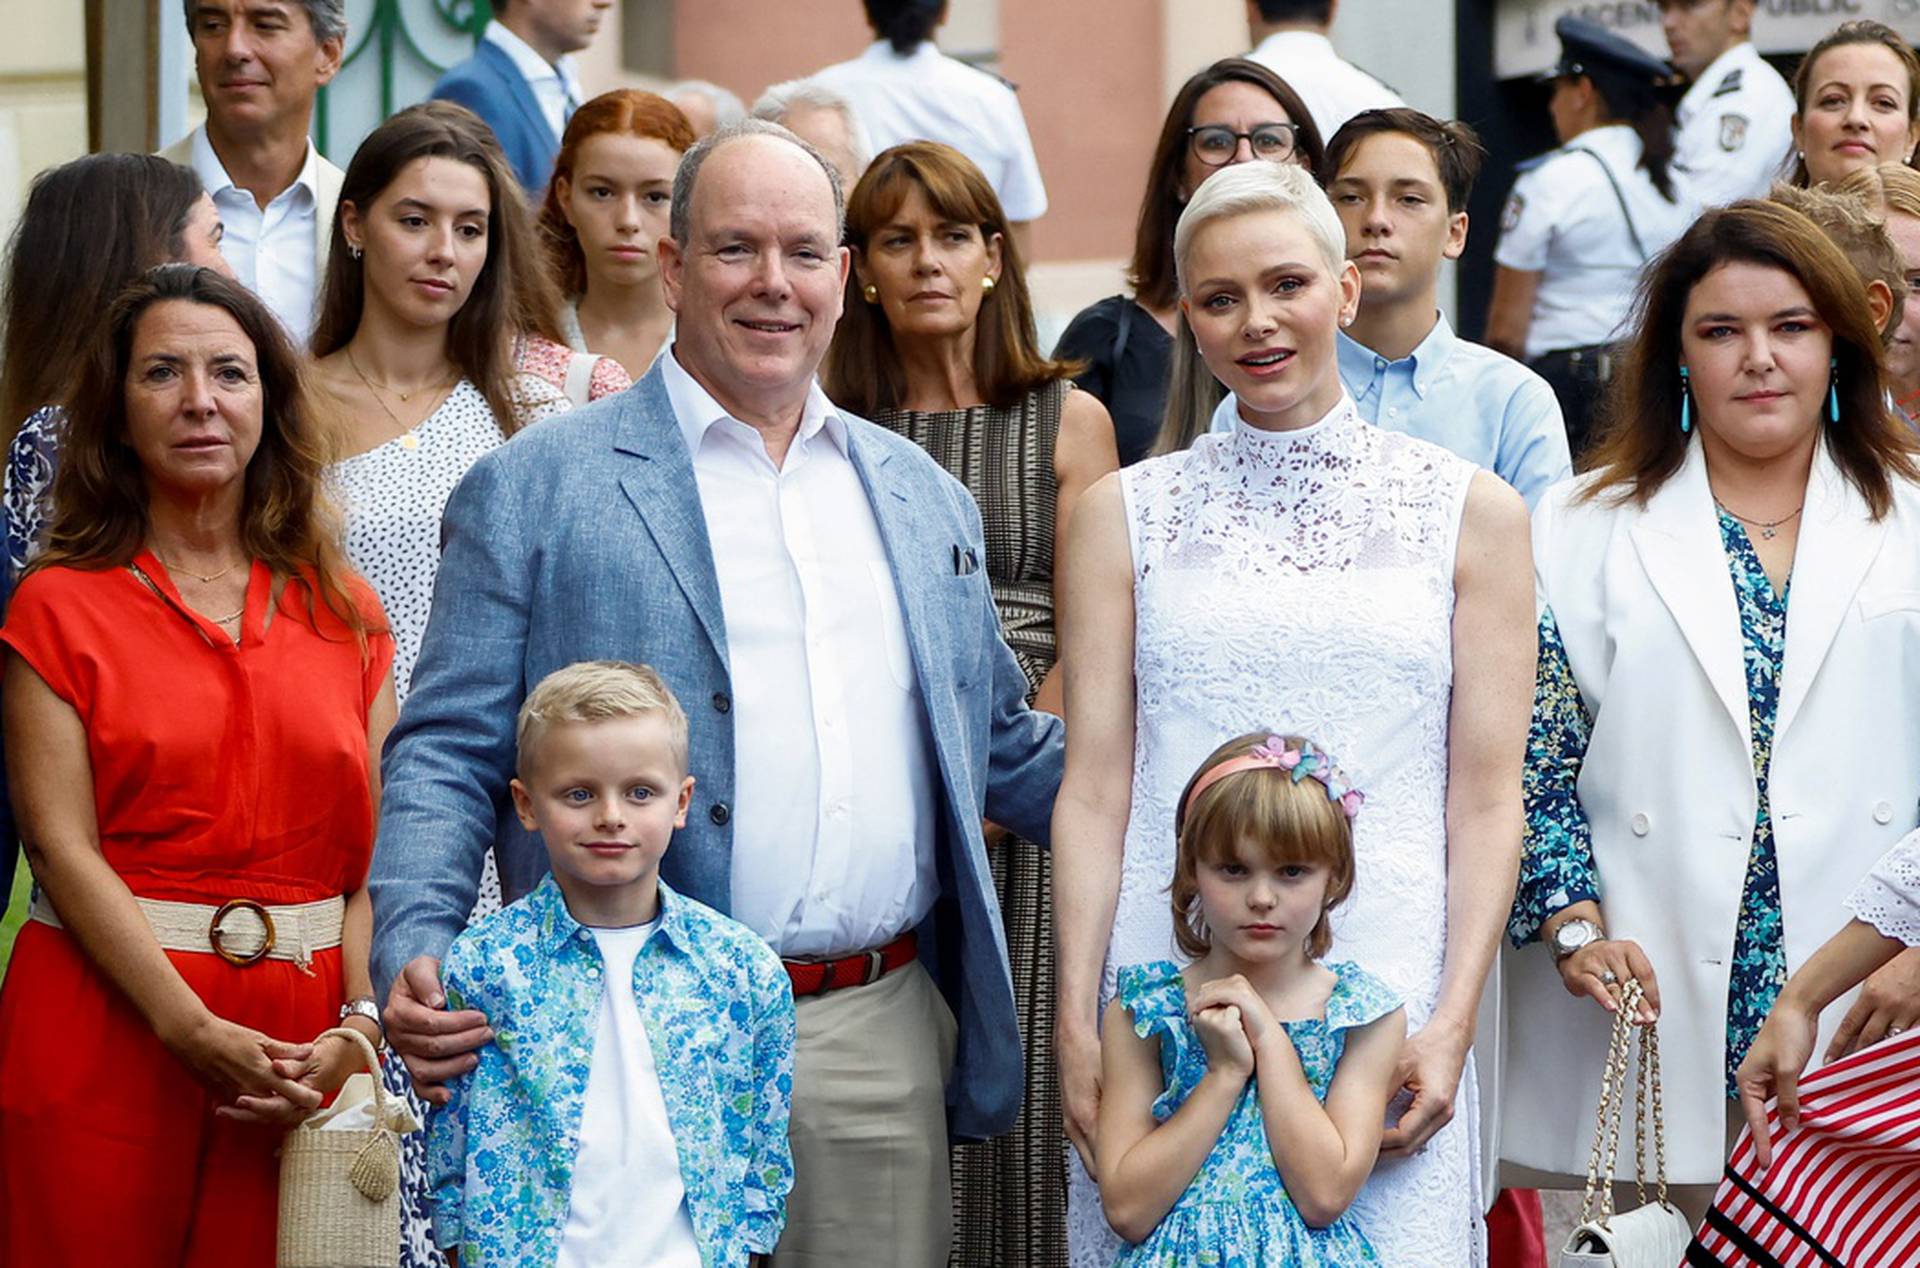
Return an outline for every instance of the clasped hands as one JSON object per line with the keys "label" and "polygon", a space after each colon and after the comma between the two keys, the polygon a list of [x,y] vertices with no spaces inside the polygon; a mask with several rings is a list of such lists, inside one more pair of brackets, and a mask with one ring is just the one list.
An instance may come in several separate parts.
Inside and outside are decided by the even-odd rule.
{"label": "clasped hands", "polygon": [[159,1035],[163,1043],[204,1082],[232,1098],[216,1108],[216,1116],[240,1122],[290,1129],[304,1121],[354,1073],[363,1068],[364,1058],[359,1046],[339,1037],[322,1036],[305,1043],[286,1042],[202,1010],[183,1024]]}

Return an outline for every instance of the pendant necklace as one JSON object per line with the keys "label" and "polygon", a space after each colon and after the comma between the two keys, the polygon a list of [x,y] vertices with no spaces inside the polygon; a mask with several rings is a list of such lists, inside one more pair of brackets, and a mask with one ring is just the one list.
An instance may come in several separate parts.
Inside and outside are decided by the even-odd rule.
{"label": "pendant necklace", "polygon": [[1790,513],[1772,521],[1762,521],[1750,519],[1734,512],[1716,498],[1715,505],[1722,511],[1731,516],[1745,526],[1758,529],[1763,539],[1775,539],[1779,528],[1799,516],[1804,508],[1804,502]]}

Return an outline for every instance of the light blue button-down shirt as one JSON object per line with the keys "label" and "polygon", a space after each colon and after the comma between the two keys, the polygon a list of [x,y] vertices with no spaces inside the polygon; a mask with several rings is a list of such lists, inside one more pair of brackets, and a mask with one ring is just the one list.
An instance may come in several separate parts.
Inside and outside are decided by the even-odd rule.
{"label": "light blue button-down shirt", "polygon": [[[460,1248],[462,1268],[552,1266],[565,1228],[601,1001],[603,960],[592,932],[575,920],[550,874],[526,897],[461,933],[448,952],[442,974],[450,1008],[479,1008],[496,1034],[473,1071],[451,1083],[452,1100],[430,1117],[428,1147],[436,1245]],[[754,1253],[770,1253],[783,1228],[785,1199],[793,1178],[788,1132],[796,1022],[790,982],[772,948],[746,927],[660,883],[660,924],[634,961],[634,995],[655,1059],[691,1220],[706,1268],[734,1268]]]}
{"label": "light blue button-down shirt", "polygon": [[[1444,315],[1439,315],[1435,327],[1408,357],[1391,362],[1342,333],[1338,335],[1338,369],[1343,383],[1365,421],[1427,440],[1495,473],[1521,493],[1530,510],[1549,487],[1571,475],[1569,446],[1560,406],[1547,382],[1518,362],[1489,348],[1458,338]],[[1238,405],[1230,393],[1213,418],[1212,431],[1229,429]]]}

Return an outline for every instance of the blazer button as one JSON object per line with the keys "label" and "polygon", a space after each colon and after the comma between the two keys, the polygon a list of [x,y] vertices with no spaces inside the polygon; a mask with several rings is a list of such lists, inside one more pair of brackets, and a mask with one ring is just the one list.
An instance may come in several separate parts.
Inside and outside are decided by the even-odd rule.
{"label": "blazer button", "polygon": [[1630,826],[1632,833],[1636,836],[1643,837],[1647,835],[1650,830],[1650,819],[1645,813],[1637,813],[1631,819]]}
{"label": "blazer button", "polygon": [[725,692],[715,692],[710,699],[713,707],[719,714],[726,714],[730,711],[731,705],[730,696]]}
{"label": "blazer button", "polygon": [[730,812],[728,806],[721,801],[712,805],[709,812],[710,820],[717,825],[726,825],[730,818]]}
{"label": "blazer button", "polygon": [[1884,800],[1875,804],[1872,811],[1872,816],[1875,822],[1882,825],[1890,823],[1893,816],[1891,804]]}

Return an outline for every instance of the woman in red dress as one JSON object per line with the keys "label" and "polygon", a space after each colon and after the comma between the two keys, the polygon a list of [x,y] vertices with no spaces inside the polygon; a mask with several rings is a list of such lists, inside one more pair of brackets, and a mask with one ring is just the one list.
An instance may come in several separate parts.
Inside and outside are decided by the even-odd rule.
{"label": "woman in red dress", "polygon": [[0,994],[0,1264],[169,1268],[273,1263],[279,1138],[341,1084],[357,1062],[352,1044],[314,1038],[342,1020],[379,1038],[366,964],[371,917],[364,885],[371,854],[379,747],[393,716],[389,642],[376,599],[341,559],[320,485],[324,457],[290,343],[250,292],[206,269],[166,264],[147,273],[117,303],[72,408],[47,549],[21,581],[6,615],[4,701],[9,777],[38,891]]}

